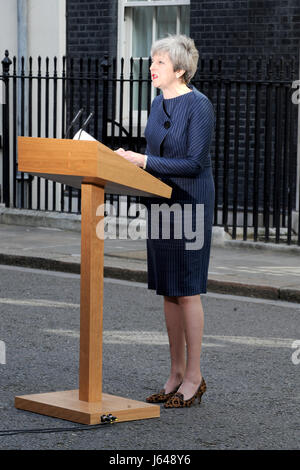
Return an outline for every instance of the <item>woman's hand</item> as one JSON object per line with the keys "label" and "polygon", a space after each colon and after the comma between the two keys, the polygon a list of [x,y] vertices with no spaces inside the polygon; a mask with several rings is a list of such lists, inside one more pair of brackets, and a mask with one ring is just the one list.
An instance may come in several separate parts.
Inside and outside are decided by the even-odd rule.
{"label": "woman's hand", "polygon": [[123,157],[128,161],[142,168],[144,167],[145,159],[145,155],[131,151],[126,151],[122,148],[120,148],[114,151],[119,155]]}

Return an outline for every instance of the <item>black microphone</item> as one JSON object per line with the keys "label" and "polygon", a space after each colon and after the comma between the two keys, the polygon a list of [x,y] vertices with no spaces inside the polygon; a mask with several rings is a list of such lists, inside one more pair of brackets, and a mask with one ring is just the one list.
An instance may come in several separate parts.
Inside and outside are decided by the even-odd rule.
{"label": "black microphone", "polygon": [[65,138],[68,138],[69,133],[71,129],[77,121],[83,112],[84,110],[84,108],[81,108],[76,115],[70,124],[66,132]]}
{"label": "black microphone", "polygon": [[80,138],[82,131],[86,128],[94,114],[94,112],[91,112],[87,118],[84,122],[80,130],[79,137],[78,135],[78,140],[80,140]]}

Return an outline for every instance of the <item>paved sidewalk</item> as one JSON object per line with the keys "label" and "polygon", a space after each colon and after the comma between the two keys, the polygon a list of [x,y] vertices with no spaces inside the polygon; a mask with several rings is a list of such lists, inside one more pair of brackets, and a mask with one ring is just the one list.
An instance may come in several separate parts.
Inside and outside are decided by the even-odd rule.
{"label": "paved sidewalk", "polygon": [[[300,250],[277,249],[278,247],[264,249],[254,247],[249,249],[249,242],[244,248],[240,242],[225,243],[224,247],[213,245],[211,255],[209,274],[208,291],[272,299],[277,299],[294,302],[300,302]],[[34,268],[73,272],[80,273],[80,232],[63,230],[55,228],[35,227],[18,225],[0,224],[0,264],[20,265]],[[146,240],[114,240],[106,239],[105,243],[104,258],[104,276],[143,282],[147,282],[146,245]]]}

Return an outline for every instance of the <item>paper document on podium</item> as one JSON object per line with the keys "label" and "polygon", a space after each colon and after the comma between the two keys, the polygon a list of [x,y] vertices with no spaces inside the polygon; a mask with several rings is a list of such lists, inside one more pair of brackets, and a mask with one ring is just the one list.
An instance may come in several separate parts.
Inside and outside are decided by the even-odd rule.
{"label": "paper document on podium", "polygon": [[97,141],[96,139],[85,131],[80,129],[75,135],[73,138],[73,140],[78,140],[93,141]]}

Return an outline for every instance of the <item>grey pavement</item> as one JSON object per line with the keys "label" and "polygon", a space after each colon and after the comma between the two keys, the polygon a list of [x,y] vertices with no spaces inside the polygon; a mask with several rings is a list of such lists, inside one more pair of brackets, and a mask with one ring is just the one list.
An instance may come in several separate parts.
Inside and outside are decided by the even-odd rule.
{"label": "grey pavement", "polygon": [[[215,243],[212,247],[208,279],[208,292],[215,292],[296,302],[300,302],[300,247],[293,247],[258,244],[229,241],[225,241],[222,245]],[[7,264],[75,273],[80,273],[80,231],[51,227],[6,224],[0,223],[0,264]],[[139,282],[146,282],[147,278],[146,245],[146,240],[114,240],[107,238],[104,243],[104,273],[105,277],[124,279]]]}

